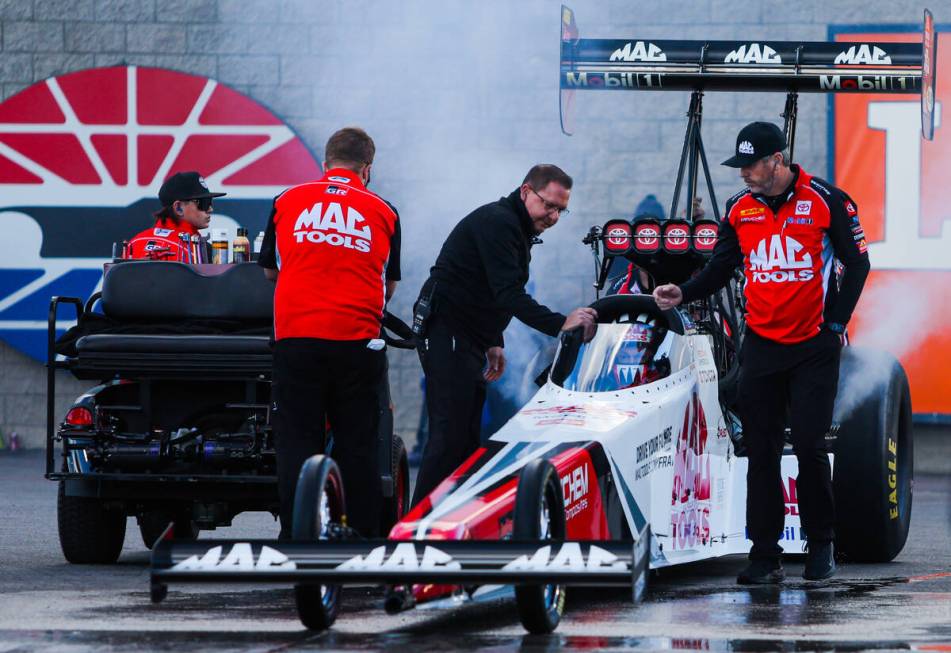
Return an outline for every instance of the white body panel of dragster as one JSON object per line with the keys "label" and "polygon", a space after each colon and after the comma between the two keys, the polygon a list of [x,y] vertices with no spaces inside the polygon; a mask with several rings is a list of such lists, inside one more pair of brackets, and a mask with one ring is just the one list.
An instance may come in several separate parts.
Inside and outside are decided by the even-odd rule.
{"label": "white body panel of dragster", "polygon": [[[655,568],[748,551],[752,544],[746,537],[745,516],[747,458],[737,456],[718,399],[718,376],[708,335],[677,335],[671,354],[672,372],[668,377],[646,385],[617,391],[590,393],[567,390],[549,380],[513,418],[490,439],[507,443],[551,443],[597,441],[605,449],[631,533],[641,533],[645,524],[651,525],[651,568]],[[780,543],[786,553],[803,553],[803,542],[795,493],[798,465],[794,455],[785,455],[781,466],[786,504],[786,522]]]}

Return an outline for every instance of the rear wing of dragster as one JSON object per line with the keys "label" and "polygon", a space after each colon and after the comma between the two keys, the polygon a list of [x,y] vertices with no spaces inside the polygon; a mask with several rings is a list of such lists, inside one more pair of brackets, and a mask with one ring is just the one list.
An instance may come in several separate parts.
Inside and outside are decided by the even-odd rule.
{"label": "rear wing of dragster", "polygon": [[[795,93],[866,93],[921,94],[922,135],[929,140],[933,139],[936,60],[936,36],[933,16],[929,10],[924,10],[922,42],[871,43],[861,42],[735,41],[624,39],[581,39],[571,8],[562,6],[560,87],[562,91],[593,90],[780,92]],[[572,97],[562,93],[562,127],[569,135]]]}
{"label": "rear wing of dragster", "polygon": [[[602,227],[594,226],[583,241],[591,246],[599,269],[596,290],[604,287],[611,258],[663,256],[690,253],[710,255],[721,220],[700,131],[703,92],[785,92],[787,96],[783,116],[790,157],[794,155],[798,93],[879,93],[920,95],[922,136],[933,140],[937,43],[933,15],[925,8],[921,43],[869,42],[731,41],[636,39],[582,39],[573,10],[562,5],[560,25],[560,114],[563,133],[573,135],[576,92],[581,90],[650,91],[691,91],[686,134],[670,209],[667,221],[613,219]],[[701,165],[715,220],[694,220],[693,211]],[[685,172],[687,187],[685,220],[676,218]],[[604,260],[598,256],[603,246]]]}
{"label": "rear wing of dragster", "polygon": [[204,541],[167,539],[169,532],[156,543],[152,553],[151,576],[151,595],[153,603],[165,599],[169,583],[219,583],[223,582],[316,585],[358,584],[363,585],[410,585],[420,583],[463,585],[509,584],[542,584],[630,586],[634,600],[640,600],[644,592],[649,562],[650,530],[646,528],[636,542],[620,541],[412,540],[325,540],[309,542],[264,540],[214,540]]}

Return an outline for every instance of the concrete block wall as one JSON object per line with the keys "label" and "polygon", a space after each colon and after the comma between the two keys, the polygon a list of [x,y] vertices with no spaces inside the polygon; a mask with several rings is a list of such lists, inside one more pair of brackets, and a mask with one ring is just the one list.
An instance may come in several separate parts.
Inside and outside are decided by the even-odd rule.
{"label": "concrete block wall", "polygon": [[[537,298],[562,311],[593,300],[591,256],[579,241],[590,225],[630,213],[646,194],[653,193],[668,206],[682,141],[688,97],[685,93],[579,93],[576,136],[563,137],[558,126],[557,83],[559,1],[357,0],[0,0],[0,97],[4,100],[37,80],[80,69],[124,63],[165,67],[208,76],[239,89],[279,114],[318,154],[332,131],[349,123],[364,126],[376,140],[378,150],[372,187],[399,207],[403,221],[403,280],[391,308],[407,320],[414,297],[450,228],[467,212],[514,189],[532,163],[556,162],[576,178],[570,213],[537,247],[533,264]],[[914,0],[869,3],[863,0],[799,1],[690,0],[663,2],[607,0],[575,6],[583,36],[601,37],[825,40],[829,23],[919,23],[924,5]],[[704,135],[720,204],[739,187],[735,172],[715,165],[730,154],[737,129],[752,119],[779,119],[784,100],[781,94],[709,94],[705,99]],[[17,429],[31,446],[42,446],[45,369],[0,342],[0,430]],[[802,96],[796,158],[815,174],[826,175],[826,98]],[[412,353],[392,352],[391,367],[398,428],[409,442],[414,437],[420,404],[418,363]],[[58,415],[85,385],[65,379]]]}

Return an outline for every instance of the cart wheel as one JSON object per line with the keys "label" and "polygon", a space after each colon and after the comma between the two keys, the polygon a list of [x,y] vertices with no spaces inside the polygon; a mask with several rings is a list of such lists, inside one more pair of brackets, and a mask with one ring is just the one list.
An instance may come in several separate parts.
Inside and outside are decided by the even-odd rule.
{"label": "cart wheel", "polygon": [[400,436],[393,436],[392,452],[394,492],[392,497],[384,499],[381,514],[381,525],[380,534],[386,537],[394,526],[408,511],[410,502],[410,480],[408,459],[404,443]]}
{"label": "cart wheel", "polygon": [[163,534],[169,523],[174,523],[174,538],[179,539],[197,539],[200,530],[195,522],[191,520],[188,508],[184,508],[173,512],[168,510],[152,510],[142,513],[138,518],[139,529],[143,542],[148,549],[152,548],[156,540]]}
{"label": "cart wheel", "polygon": [[65,492],[65,482],[60,480],[57,499],[57,515],[59,539],[64,556],[68,562],[75,564],[112,564],[116,562],[122,550],[126,528],[126,515],[120,510],[107,510],[100,500],[94,498],[67,496]]}
{"label": "cart wheel", "polygon": [[[850,559],[861,562],[887,562],[897,556],[905,544],[909,530],[912,505],[913,471],[913,445],[911,400],[907,378],[899,362],[889,354],[856,347],[846,347],[842,353],[838,402],[856,401],[854,407],[843,415],[834,448],[833,483],[837,517],[835,532],[837,549]],[[856,388],[849,381],[857,381],[860,388],[863,380],[876,377],[875,370],[888,370],[863,397],[850,397],[848,393]]]}
{"label": "cart wheel", "polygon": [[[331,536],[331,525],[342,524],[345,518],[345,501],[342,478],[336,463],[329,457],[315,454],[305,462],[299,475],[295,497],[292,530],[292,540],[311,542],[327,539]],[[337,585],[301,585],[295,586],[295,596],[299,618],[307,629],[322,631],[330,627],[335,620],[339,609],[341,587]]]}
{"label": "cart wheel", "polygon": [[[566,527],[562,489],[557,472],[550,462],[543,459],[534,459],[522,469],[518,480],[513,520],[513,538],[528,540],[564,540]],[[565,607],[565,585],[520,585],[515,587],[516,601],[520,620],[526,630],[534,634],[550,633],[558,626]]]}

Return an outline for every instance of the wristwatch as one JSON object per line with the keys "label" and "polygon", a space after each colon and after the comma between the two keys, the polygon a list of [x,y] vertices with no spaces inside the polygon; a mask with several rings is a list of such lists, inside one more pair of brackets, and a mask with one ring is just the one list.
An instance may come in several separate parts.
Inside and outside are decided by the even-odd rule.
{"label": "wristwatch", "polygon": [[824,325],[826,329],[832,332],[840,335],[844,333],[846,329],[846,325],[841,323],[835,322],[826,322]]}

